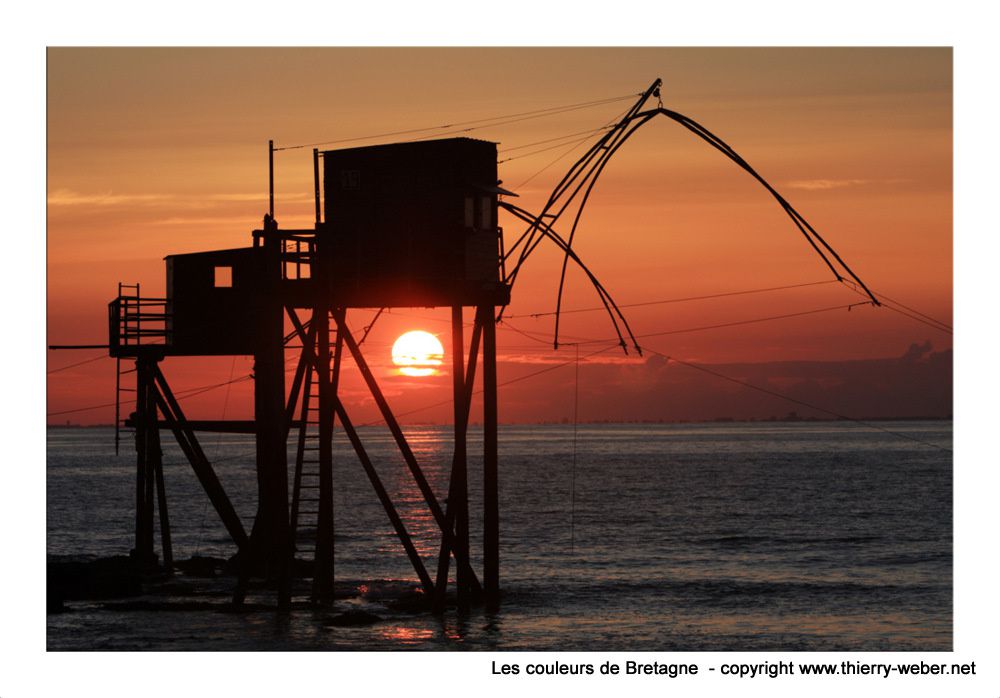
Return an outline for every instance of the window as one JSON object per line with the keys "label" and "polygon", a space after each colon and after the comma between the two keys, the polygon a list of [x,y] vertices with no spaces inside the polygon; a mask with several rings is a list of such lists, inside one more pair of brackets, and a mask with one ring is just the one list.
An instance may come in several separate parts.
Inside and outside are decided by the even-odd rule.
{"label": "window", "polygon": [[493,220],[492,201],[490,197],[484,197],[486,196],[480,198],[481,212],[481,224],[480,228],[483,230],[488,230],[494,227]]}
{"label": "window", "polygon": [[232,288],[232,266],[216,266],[214,269],[214,288]]}
{"label": "window", "polygon": [[464,220],[466,228],[472,228],[474,225],[474,201],[472,197],[465,197]]}
{"label": "window", "polygon": [[340,172],[340,178],[341,188],[345,190],[360,190],[360,170],[344,170]]}

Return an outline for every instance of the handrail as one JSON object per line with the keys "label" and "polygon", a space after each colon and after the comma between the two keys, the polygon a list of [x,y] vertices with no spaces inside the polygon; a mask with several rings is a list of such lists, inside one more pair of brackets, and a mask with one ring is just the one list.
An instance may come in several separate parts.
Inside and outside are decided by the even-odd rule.
{"label": "handrail", "polygon": [[149,339],[161,339],[165,342],[168,336],[168,324],[173,312],[167,311],[169,299],[160,297],[144,298],[134,295],[121,294],[109,303],[109,344],[113,352],[120,348],[155,344],[160,345],[164,342],[150,342]]}

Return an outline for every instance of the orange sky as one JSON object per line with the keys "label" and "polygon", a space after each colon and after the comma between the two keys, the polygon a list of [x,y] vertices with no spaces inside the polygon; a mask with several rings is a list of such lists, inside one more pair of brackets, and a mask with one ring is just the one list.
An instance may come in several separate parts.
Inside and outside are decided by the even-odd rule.
{"label": "orange sky", "polygon": [[[872,288],[950,324],[952,309],[952,58],[950,49],[52,49],[48,53],[48,343],[106,342],[106,306],[120,281],[141,282],[145,293],[163,294],[165,254],[248,245],[266,207],[266,142],[283,146],[470,120],[640,92],[656,77],[664,78],[663,105],[693,117],[730,143],[799,210]],[[664,119],[645,126],[614,159],[598,185],[578,234],[578,251],[621,304],[827,280],[830,274],[779,208],[753,180],[681,127]],[[842,361],[901,356],[913,342],[931,341],[936,351],[951,348],[951,336],[884,309],[858,308],[732,328],[649,337],[644,345],[686,360],[726,364],[790,361]],[[714,300],[646,306],[625,311],[637,334],[650,334],[842,305],[857,299],[844,286],[829,284],[804,289]],[[421,382],[389,374],[388,346],[405,329],[445,330],[443,311],[397,311],[380,320],[369,341],[369,357],[384,370],[385,389],[403,406],[424,404],[449,396],[446,375]],[[464,134],[500,142],[500,160],[533,151],[504,149],[601,126],[626,108],[622,102]],[[49,413],[113,402],[113,361],[104,359],[49,375]],[[307,148],[277,154],[277,218],[283,227],[309,226],[312,220],[311,163]],[[536,174],[568,148],[558,148],[500,164],[504,186],[521,194],[517,204],[534,211],[573,160],[572,154]],[[513,316],[552,310],[560,258],[542,250],[520,276],[509,312]],[[572,347],[557,354],[509,329],[500,328],[501,380],[572,358]],[[249,373],[249,357],[192,361],[168,360],[165,371],[179,391]],[[192,399],[189,416],[249,417],[245,382]],[[603,339],[614,333],[602,313],[579,313],[565,318],[566,335]],[[564,407],[519,402],[514,414],[504,412],[501,419],[531,421],[565,414]],[[590,308],[597,300],[579,274],[568,285],[566,308]],[[50,416],[50,422],[109,423],[113,411],[108,408]],[[551,318],[511,318],[511,328],[551,335]],[[49,353],[49,370],[100,355],[100,351]],[[502,219],[509,241],[524,227]],[[357,310],[351,324],[363,326],[372,314]],[[571,379],[555,371],[546,379],[560,385]],[[593,361],[620,361],[610,352]]]}

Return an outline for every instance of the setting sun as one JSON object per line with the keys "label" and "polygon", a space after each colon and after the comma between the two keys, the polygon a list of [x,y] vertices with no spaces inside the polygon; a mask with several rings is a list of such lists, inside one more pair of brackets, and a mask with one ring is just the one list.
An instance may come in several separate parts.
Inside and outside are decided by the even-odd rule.
{"label": "setting sun", "polygon": [[442,364],[444,351],[441,342],[433,335],[423,330],[413,330],[405,333],[396,340],[392,347],[392,355],[393,363],[399,367],[399,372],[404,375],[414,377],[422,377],[437,374],[437,367]]}

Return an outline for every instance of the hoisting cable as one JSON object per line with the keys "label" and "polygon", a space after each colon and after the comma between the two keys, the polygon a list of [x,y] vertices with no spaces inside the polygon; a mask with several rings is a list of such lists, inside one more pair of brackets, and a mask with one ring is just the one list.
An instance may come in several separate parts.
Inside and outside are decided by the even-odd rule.
{"label": "hoisting cable", "polygon": [[[249,380],[252,380],[252,375],[248,374],[229,381],[211,385],[198,387],[176,392],[175,397],[179,400],[188,398],[223,387],[232,383],[236,383]],[[56,416],[115,406],[115,402],[54,412],[47,412],[45,416]],[[121,404],[131,404],[137,401],[134,399],[121,401]]]}
{"label": "hoisting cable", "polygon": [[598,128],[574,133],[559,137],[552,138],[500,150],[499,153],[505,153],[537,145],[549,143],[556,143],[553,145],[549,145],[545,147],[505,158],[497,161],[497,165],[516,160],[521,159],[566,146],[567,142],[575,138],[579,141],[584,141],[591,136],[602,131],[608,130],[611,126],[603,126]]}
{"label": "hoisting cable", "polygon": [[[803,311],[721,323],[639,334],[636,338],[645,339],[649,338],[727,328],[800,317],[842,310],[850,311],[854,308],[872,305],[870,300],[852,303],[818,308]],[[502,321],[504,327],[534,341],[547,344],[551,341],[548,335],[520,329],[512,325],[507,318]],[[566,336],[578,344],[601,344],[616,341],[612,338],[593,339],[574,336]]]}
{"label": "hoisting cable", "polygon": [[47,370],[46,374],[52,374],[87,364],[106,358],[112,358],[106,353],[105,353],[86,360],[48,370]]}
{"label": "hoisting cable", "polygon": [[358,342],[358,346],[363,345],[367,337],[379,318],[386,309],[385,307],[381,307],[377,312],[370,323],[364,327],[362,336]]}
{"label": "hoisting cable", "polygon": [[[696,296],[680,297],[624,304],[619,304],[619,308],[631,308],[685,302],[706,300],[778,291],[839,283],[833,279],[824,280],[773,287],[759,288]],[[513,315],[506,315],[505,320],[527,318],[534,319],[554,315],[555,311],[544,311],[546,312],[528,313]],[[599,311],[605,309],[602,307],[590,307],[560,311],[564,315]]]}
{"label": "hoisting cable", "polygon": [[[881,301],[883,306],[893,311],[930,327],[949,334],[953,334],[953,327],[900,302],[892,299],[880,293],[875,293]],[[859,289],[856,284],[846,279],[840,281],[854,292],[863,297],[867,295]]]}
{"label": "hoisting cable", "polygon": [[[514,187],[515,190],[519,189],[529,183],[541,174],[576,150],[588,140],[589,136],[585,136],[579,140],[572,143],[569,148]],[[628,110],[626,110],[615,117],[603,127],[603,130],[612,128]]]}
{"label": "hoisting cable", "polygon": [[275,152],[279,151],[378,139],[392,136],[405,135],[435,131],[448,131],[462,126],[477,125],[472,128],[463,129],[462,132],[493,127],[539,118],[543,118],[569,112],[603,105],[633,98],[633,94],[613,97],[542,109],[452,123],[436,126],[379,133],[370,135],[294,145],[274,148]]}

